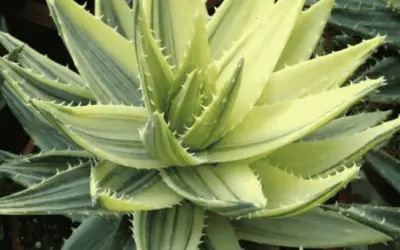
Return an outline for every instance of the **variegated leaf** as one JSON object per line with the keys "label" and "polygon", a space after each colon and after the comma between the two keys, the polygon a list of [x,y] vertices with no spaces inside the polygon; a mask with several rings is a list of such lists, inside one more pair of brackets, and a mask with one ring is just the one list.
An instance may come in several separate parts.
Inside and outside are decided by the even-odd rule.
{"label": "variegated leaf", "polygon": [[26,187],[29,187],[39,183],[57,174],[66,170],[71,166],[77,165],[82,161],[87,161],[90,155],[84,151],[62,150],[60,151],[51,151],[28,156],[8,156],[6,161],[0,166],[0,172],[4,174],[9,178],[18,183]]}
{"label": "variegated leaf", "polygon": [[239,244],[238,238],[236,235],[235,228],[233,228],[231,222],[228,217],[214,214],[208,214],[205,223],[206,224],[205,231],[206,238],[205,239],[205,246],[207,250],[222,250],[226,249],[233,250],[243,250]]}
{"label": "variegated leaf", "polygon": [[319,40],[329,18],[334,4],[334,0],[321,0],[306,10],[302,12],[298,18],[288,41],[284,49],[274,70],[277,71],[285,67],[301,62],[310,58]]}
{"label": "variegated leaf", "polygon": [[[233,215],[240,214],[255,210],[264,207],[266,203],[259,180],[247,164],[227,163],[226,164],[210,165],[203,165],[195,167],[171,167],[160,171],[161,175],[168,186],[183,197],[203,207],[224,215]],[[242,185],[239,183],[246,183],[246,185]]]}
{"label": "variegated leaf", "polygon": [[168,125],[164,119],[164,115],[157,112],[152,114],[150,119],[141,133],[141,137],[150,156],[161,161],[164,164],[168,166],[194,166],[202,164],[207,161],[207,157],[200,157],[195,153],[188,152],[188,148],[183,147],[181,140],[180,142],[175,136],[175,135],[170,129]]}
{"label": "variegated leaf", "polygon": [[315,176],[312,178],[306,178],[296,175],[269,163],[268,160],[259,160],[251,165],[251,167],[259,177],[262,183],[263,192],[268,202],[265,207],[257,211],[251,212],[244,216],[252,218],[257,217],[270,217],[268,216],[278,217],[291,216],[305,212],[313,208],[318,206],[330,198],[351,181],[354,180],[359,172],[359,166],[355,165],[351,166],[339,166],[324,174]]}
{"label": "variegated leaf", "polygon": [[21,123],[26,131],[34,141],[39,148],[45,151],[51,150],[55,148],[60,150],[63,149],[77,149],[79,148],[74,142],[63,135],[38,112],[29,102],[30,99],[40,97],[46,100],[53,100],[54,96],[49,95],[45,92],[39,90],[28,84],[14,72],[10,69],[2,72],[5,79],[5,82],[0,86],[0,90],[6,101],[8,106],[16,117]]}
{"label": "variegated leaf", "polygon": [[257,105],[270,104],[305,97],[311,94],[315,94],[332,89],[339,88],[354,72],[384,41],[384,37],[378,36],[378,37],[368,40],[349,48],[320,57],[300,63],[273,73],[263,91],[260,98],[257,102]]}
{"label": "variegated leaf", "polygon": [[332,137],[328,139],[298,142],[287,145],[279,149],[266,157],[270,164],[287,168],[290,171],[298,175],[308,176],[322,173],[335,167],[342,164],[348,165],[361,160],[362,156],[374,147],[387,140],[392,137],[395,132],[400,128],[400,118],[387,122],[375,127],[349,135]]}
{"label": "variegated leaf", "polygon": [[127,40],[98,18],[96,18],[72,0],[47,0],[50,12],[65,43],[81,75],[98,101],[102,103],[127,104],[142,105],[141,94],[139,90],[139,83],[135,49],[131,42]]}
{"label": "variegated leaf", "polygon": [[32,100],[33,105],[44,114],[51,123],[55,125],[76,143],[90,152],[97,156],[122,165],[137,168],[160,168],[165,167],[162,163],[149,156],[147,151],[140,139],[139,130],[145,126],[148,116],[146,109],[132,106],[116,105],[99,105],[75,107],[66,106],[37,100]]}
{"label": "variegated leaf", "polygon": [[173,77],[172,71],[162,53],[150,29],[145,12],[142,5],[139,1],[135,9],[135,44],[137,60],[139,63],[139,68],[143,93],[146,106],[150,112],[158,111],[159,112],[164,112],[168,109],[169,100],[168,95],[172,85]]}
{"label": "variegated leaf", "polygon": [[137,250],[157,250],[161,249],[170,250],[182,249],[191,250],[197,250],[203,230],[205,213],[203,209],[191,203],[186,202],[181,205],[166,209],[149,211],[135,212],[133,222],[133,231],[136,244]]}
{"label": "variegated leaf", "polygon": [[307,135],[300,140],[303,141],[307,141],[322,140],[340,136],[348,136],[356,133],[361,132],[369,128],[377,125],[381,122],[387,119],[392,112],[390,111],[374,111],[376,112],[362,113],[348,116],[344,116],[333,120],[322,127]]}
{"label": "variegated leaf", "polygon": [[232,222],[239,238],[250,241],[266,244],[289,247],[320,248],[331,248],[347,246],[367,245],[392,240],[390,236],[381,231],[359,223],[351,218],[347,218],[343,215],[330,211],[325,211],[321,209],[315,209],[303,214],[280,219],[270,218],[257,218],[236,220]]}
{"label": "variegated leaf", "polygon": [[45,56],[41,54],[26,44],[9,34],[4,32],[0,32],[0,44],[7,49],[10,54],[14,51],[18,51],[12,59],[18,63],[24,68],[28,70],[32,69],[34,73],[50,79],[51,80],[59,80],[61,83],[70,84],[74,86],[86,87],[86,85],[82,78],[77,74],[68,68],[57,63]]}
{"label": "variegated leaf", "polygon": [[91,180],[91,194],[94,200],[108,210],[120,212],[127,212],[160,209],[170,207],[179,203],[183,199],[173,191],[163,182],[157,170],[141,170],[120,166],[110,162],[102,161],[92,169]]}
{"label": "variegated leaf", "polygon": [[223,53],[229,49],[233,42],[238,41],[258,19],[270,11],[274,4],[274,0],[256,0],[248,1],[224,0],[221,5],[216,11],[207,25],[208,38],[212,53],[214,59],[218,59],[223,56]]}
{"label": "variegated leaf", "polygon": [[129,229],[131,224],[128,216],[115,217],[117,216],[109,217],[94,215],[92,215],[81,223],[78,228],[74,229],[71,236],[65,241],[61,250],[74,250],[78,249],[93,250],[132,250],[136,249],[134,240]]}
{"label": "variegated leaf", "polygon": [[164,56],[170,56],[169,60],[169,64],[173,66],[179,67],[183,61],[184,55],[187,51],[188,47],[187,43],[192,37],[195,13],[198,12],[201,17],[207,15],[206,7],[203,0],[186,0],[188,1],[172,0],[167,1],[161,0],[150,0],[146,1],[142,1],[150,23],[150,27],[154,32],[155,36],[159,41],[160,47],[164,48]]}
{"label": "variegated leaf", "polygon": [[[346,110],[353,104],[372,91],[382,85],[383,78],[373,80],[368,80],[361,83],[345,87],[290,101],[268,105],[256,106],[244,120],[232,131],[209,150],[203,153],[207,155],[208,162],[221,162],[239,160],[254,157],[263,156],[306,135],[315,130]],[[304,110],[309,110],[305,114]]]}
{"label": "variegated leaf", "polygon": [[78,165],[70,167],[43,181],[28,187],[27,189],[0,198],[0,214],[6,215],[39,214],[80,215],[97,214],[106,214],[110,212],[100,208],[93,206],[90,194],[90,162],[83,162]]}
{"label": "variegated leaf", "polygon": [[134,24],[133,19],[133,11],[127,3],[126,0],[95,0],[95,15],[111,27],[116,29],[116,31],[129,40],[133,40],[133,30]]}
{"label": "variegated leaf", "polygon": [[227,119],[226,127],[222,129],[225,134],[238,125],[252,109],[258,99],[271,75],[289,37],[297,18],[300,13],[305,0],[280,0],[260,18],[260,22],[255,24],[255,28],[250,29],[247,37],[245,36],[233,46],[231,50],[220,61],[217,66],[220,67],[221,72],[219,79],[216,83],[217,93],[228,83],[225,79],[229,79],[237,67],[238,62],[243,58],[246,64],[243,70],[242,81],[247,84],[242,84],[238,94],[231,108],[230,116]]}

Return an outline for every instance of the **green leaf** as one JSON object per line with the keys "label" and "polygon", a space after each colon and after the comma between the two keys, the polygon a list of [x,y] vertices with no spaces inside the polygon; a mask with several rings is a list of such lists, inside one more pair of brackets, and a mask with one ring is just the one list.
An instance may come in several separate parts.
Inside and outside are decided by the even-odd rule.
{"label": "green leaf", "polygon": [[373,205],[353,204],[340,204],[336,205],[324,205],[323,208],[329,210],[337,212],[351,219],[385,234],[392,238],[397,239],[400,235],[400,212],[399,208],[393,207],[382,207]]}
{"label": "green leaf", "polygon": [[297,64],[273,73],[265,87],[260,98],[256,103],[259,105],[284,101],[305,97],[311,94],[316,94],[328,90],[337,88],[344,84],[345,82],[354,72],[374,51],[378,47],[383,43],[385,37],[377,37],[372,39],[364,41],[356,45],[343,50]]}
{"label": "green leaf", "polygon": [[[0,214],[9,215],[22,215],[33,214],[40,215],[44,214],[75,215],[87,215],[91,213],[102,214],[112,213],[94,206],[90,194],[90,162],[83,162],[78,165],[68,168],[37,184],[30,186],[26,189],[16,193],[0,198]],[[65,164],[68,166],[67,161]]]}
{"label": "green leaf", "polygon": [[102,103],[127,104],[142,105],[141,94],[139,90],[139,80],[137,79],[138,73],[135,50],[133,44],[127,40],[107,25],[87,12],[75,2],[71,0],[47,0],[50,12],[67,47],[81,75],[98,101]]}
{"label": "green leaf", "polygon": [[327,124],[301,139],[303,141],[322,140],[340,136],[349,136],[356,133],[363,131],[369,128],[377,125],[381,122],[387,119],[392,112],[390,111],[374,111],[376,112],[362,113],[348,116],[344,116],[337,119],[333,120]]}
{"label": "green leaf", "polygon": [[[159,171],[167,185],[177,193],[192,202],[220,214],[233,216],[264,207],[266,203],[259,180],[247,164],[227,163],[226,164],[210,165],[203,165],[195,167],[171,167]],[[239,183],[246,183],[246,185],[239,185]]]}
{"label": "green leaf", "polygon": [[240,239],[266,244],[290,247],[319,248],[331,248],[373,244],[391,240],[389,236],[368,226],[363,225],[338,213],[331,211],[325,211],[321,209],[315,209],[306,213],[290,217],[277,219],[271,218],[244,219],[232,221],[237,234]]}
{"label": "green leaf", "polygon": [[92,215],[81,223],[78,228],[74,229],[71,236],[65,241],[61,250],[74,250],[78,249],[93,250],[134,250],[136,249],[134,240],[129,229],[130,223],[128,216],[114,217],[107,217],[95,215]]}
{"label": "green leaf", "polygon": [[143,93],[146,106],[150,112],[158,111],[159,112],[165,112],[169,103],[168,96],[172,83],[173,77],[172,71],[162,53],[152,34],[143,9],[142,4],[138,3],[135,10],[135,44],[137,60],[139,62],[139,66],[142,88]]}
{"label": "green leaf", "polygon": [[208,214],[205,223],[206,225],[205,230],[206,240],[205,238],[206,249],[213,250],[222,250],[226,249],[233,250],[240,250],[242,249],[239,244],[238,239],[236,235],[235,230],[232,226],[230,221],[228,217],[218,215],[214,214]]}
{"label": "green leaf", "polygon": [[393,104],[400,103],[400,73],[398,69],[398,65],[400,64],[400,57],[387,57],[377,62],[374,66],[369,69],[361,76],[357,79],[360,79],[364,77],[375,78],[379,76],[384,76],[387,81],[387,85],[381,88],[379,92],[373,93],[367,97],[369,101],[381,103]]}
{"label": "green leaf", "polygon": [[394,10],[399,12],[400,10],[400,1],[398,0],[381,0],[384,2],[391,8]]}
{"label": "green leaf", "polygon": [[236,69],[239,61],[243,59],[246,63],[242,75],[243,84],[241,86],[226,123],[230,127],[224,128],[224,132],[227,133],[241,122],[244,118],[252,109],[259,97],[273,71],[274,68],[289,37],[297,18],[300,13],[305,0],[280,0],[260,19],[260,23],[254,28],[249,30],[250,35],[246,36],[234,45],[227,55],[222,58],[218,65],[221,69],[221,73],[216,84],[217,94],[228,82],[225,80],[230,78]]}
{"label": "green leaf", "polygon": [[216,11],[207,25],[208,38],[213,58],[218,59],[222,57],[224,52],[229,49],[232,43],[238,41],[254,23],[258,20],[260,16],[264,15],[274,8],[274,0],[256,0],[248,1],[224,0],[221,5]]}
{"label": "green leaf", "polygon": [[400,193],[400,187],[399,183],[400,177],[400,161],[387,153],[383,151],[372,151],[365,155],[365,160],[374,170],[377,173],[384,179],[396,190]]}
{"label": "green leaf", "polygon": [[157,250],[161,249],[170,250],[182,249],[191,250],[197,250],[199,245],[204,223],[204,210],[193,204],[186,202],[181,205],[166,209],[149,211],[137,212],[134,213],[133,226],[133,231],[137,249],[140,250]]}
{"label": "green leaf", "polygon": [[205,157],[199,157],[194,153],[189,153],[188,148],[184,148],[181,141],[176,138],[174,133],[171,131],[162,114],[156,112],[152,114],[151,113],[151,117],[146,126],[141,132],[141,137],[150,156],[161,161],[164,164],[168,166],[194,166],[199,165],[206,162],[207,158]]}
{"label": "green leaf", "polygon": [[187,41],[191,40],[196,12],[201,16],[205,16],[208,14],[203,0],[187,0],[189,1],[171,0],[167,1],[161,0],[150,0],[148,1],[143,1],[144,9],[147,10],[148,16],[150,23],[150,27],[154,32],[155,37],[159,40],[160,47],[164,48],[164,56],[170,56],[168,61],[170,65],[180,67],[184,59],[184,56],[188,49]]}
{"label": "green leaf", "polygon": [[[383,78],[373,80],[367,80],[362,83],[349,86],[290,101],[268,105],[256,106],[245,119],[231,132],[209,150],[203,153],[207,155],[208,162],[221,162],[239,160],[257,156],[263,156],[306,135],[320,127],[338,115],[346,110],[365,95],[379,87],[382,84]],[[309,110],[305,115],[304,110]]]}
{"label": "green leaf", "polygon": [[311,178],[305,178],[290,172],[275,165],[270,164],[268,160],[262,159],[252,164],[251,167],[261,180],[263,193],[268,202],[265,207],[259,210],[248,213],[245,217],[253,218],[256,217],[267,217],[271,216],[275,217],[292,216],[309,210],[323,203],[334,195],[351,181],[354,180],[359,172],[359,166],[355,165],[351,166],[338,166],[323,174],[314,176]]}
{"label": "green leaf", "polygon": [[158,168],[167,167],[155,159],[150,157],[140,138],[139,130],[145,126],[148,116],[146,109],[132,106],[116,105],[94,105],[75,107],[66,106],[37,100],[31,100],[32,104],[41,112],[45,115],[48,120],[79,145],[95,155],[104,159],[126,166],[137,168]]}
{"label": "green leaf", "polygon": [[133,20],[133,12],[126,2],[126,0],[115,0],[111,1],[107,0],[95,0],[94,7],[95,5],[95,16],[102,19],[102,21],[111,27],[116,29],[116,31],[129,40],[133,40],[133,29],[134,25]]}
{"label": "green leaf", "polygon": [[14,181],[26,187],[29,187],[39,183],[55,175],[68,169],[72,165],[76,165],[83,161],[87,161],[90,155],[83,151],[62,150],[60,151],[52,151],[26,156],[8,156],[8,160],[1,165],[0,166],[0,172],[4,173],[8,177]]}
{"label": "green leaf", "polygon": [[29,102],[30,98],[35,98],[39,96],[47,100],[52,100],[53,98],[44,92],[37,92],[37,89],[33,88],[28,88],[32,86],[24,83],[24,79],[22,79],[10,69],[5,72],[3,70],[3,75],[6,80],[0,87],[1,92],[5,99],[8,106],[19,121],[23,126],[25,130],[39,148],[45,151],[51,150],[55,148],[60,150],[63,149],[78,149],[79,147],[71,140],[60,133],[57,128],[50,124]]}
{"label": "green leaf", "polygon": [[287,66],[293,65],[302,61],[307,60],[311,57],[329,18],[334,4],[334,0],[321,0],[315,4],[301,14],[297,20],[289,39],[274,70],[277,71]]}
{"label": "green leaf", "polygon": [[106,209],[119,212],[127,212],[160,209],[173,206],[181,201],[182,197],[178,195],[173,191],[163,182],[161,177],[157,171],[153,170],[141,170],[120,166],[110,162],[102,161],[92,170],[91,181],[91,196]]}
{"label": "green leaf", "polygon": [[[383,2],[380,0],[335,0],[335,6],[331,14],[329,24],[335,27],[348,32],[351,34],[361,36],[365,38],[372,38],[379,34],[383,35],[387,35],[388,45],[398,49],[400,46],[400,37],[398,32],[400,23],[398,19],[399,14],[395,12]],[[316,2],[319,0],[308,0],[307,3],[311,4]]]}
{"label": "green leaf", "polygon": [[1,32],[0,30],[0,44],[6,48],[9,53],[18,50],[16,54],[13,59],[18,63],[24,68],[29,70],[32,69],[34,73],[38,74],[53,80],[57,79],[62,83],[70,84],[74,86],[78,86],[86,88],[86,85],[83,79],[77,74],[68,68],[57,63],[45,56],[41,54],[26,44],[7,33]]}
{"label": "green leaf", "polygon": [[282,147],[266,157],[270,164],[287,168],[290,171],[297,175],[308,176],[322,173],[333,168],[343,164],[347,165],[360,160],[364,154],[376,146],[390,139],[393,135],[400,127],[400,118],[396,119],[351,135],[337,136],[323,140],[317,140],[293,143]]}

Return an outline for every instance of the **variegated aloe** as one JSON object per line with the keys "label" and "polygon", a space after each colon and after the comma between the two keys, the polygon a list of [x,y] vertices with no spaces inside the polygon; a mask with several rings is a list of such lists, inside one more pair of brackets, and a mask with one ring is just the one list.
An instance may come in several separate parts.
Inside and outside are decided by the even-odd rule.
{"label": "variegated aloe", "polygon": [[276,245],[316,247],[330,247],[387,241],[399,236],[399,226],[385,217],[398,213],[395,209],[367,206],[321,205],[357,176],[363,154],[376,145],[387,140],[400,127],[400,118],[383,123],[389,112],[376,112],[340,117],[347,109],[383,84],[383,78],[365,80],[356,84],[345,84],[347,79],[385,39],[379,36],[338,52],[310,59],[333,6],[333,0],[322,0],[303,12],[304,0],[256,0],[250,1],[226,0],[212,17],[208,17],[203,0],[157,0],[135,1],[131,7],[123,0],[97,0],[94,16],[71,0],[47,0],[51,14],[80,74],[57,64],[6,33],[1,33],[0,41],[10,53],[0,61],[4,83],[0,88],[7,103],[43,152],[29,157],[10,156],[0,168],[2,172],[28,188],[0,199],[0,214],[62,214],[72,217],[89,215],[66,242],[64,249],[227,249],[240,249],[238,239]]}

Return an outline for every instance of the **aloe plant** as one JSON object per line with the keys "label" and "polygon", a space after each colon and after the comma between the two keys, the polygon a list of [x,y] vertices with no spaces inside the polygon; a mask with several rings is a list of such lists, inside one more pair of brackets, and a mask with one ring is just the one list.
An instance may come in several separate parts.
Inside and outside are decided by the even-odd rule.
{"label": "aloe plant", "polygon": [[386,83],[383,77],[362,80],[356,84],[348,84],[347,78],[386,40],[380,35],[340,51],[310,59],[334,4],[333,0],[322,0],[303,12],[304,0],[256,1],[226,0],[211,18],[207,13],[203,0],[184,1],[172,0],[135,1],[132,7],[123,0],[106,1],[97,0],[94,16],[71,0],[47,0],[48,6],[62,38],[76,65],[78,74],[56,63],[7,33],[0,33],[0,42],[10,53],[0,60],[1,75],[6,79],[0,88],[7,104],[42,151],[37,155],[9,157],[0,167],[0,172],[27,187],[24,191],[0,198],[0,214],[58,214],[81,219],[82,223],[65,243],[63,249],[241,249],[239,240],[282,246],[327,247],[358,245],[389,241],[399,237],[398,209],[363,205],[322,205],[357,176],[365,153],[375,146],[388,140],[400,128],[400,118],[388,120],[389,113],[380,111],[343,116],[347,109]]}

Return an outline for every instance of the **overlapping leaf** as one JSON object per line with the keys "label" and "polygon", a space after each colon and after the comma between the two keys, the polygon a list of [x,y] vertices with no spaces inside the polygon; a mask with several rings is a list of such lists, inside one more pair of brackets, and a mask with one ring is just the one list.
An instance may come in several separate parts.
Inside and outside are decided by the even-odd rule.
{"label": "overlapping leaf", "polygon": [[[256,106],[245,119],[232,131],[205,153],[209,162],[222,162],[243,159],[266,154],[271,152],[310,133],[334,118],[343,112],[364,96],[382,85],[383,78],[373,80],[368,80],[362,83],[349,86],[290,101],[268,105]],[[304,110],[310,111],[304,114]]]}
{"label": "overlapping leaf", "polygon": [[163,249],[168,250],[183,249],[194,250],[198,247],[203,230],[205,213],[203,209],[193,204],[185,202],[181,205],[166,209],[149,211],[137,212],[134,213],[133,226],[133,231],[137,249],[140,250],[156,250]]}
{"label": "overlapping leaf", "polygon": [[277,219],[271,218],[259,218],[235,220],[233,224],[239,238],[260,243],[282,246],[293,247],[322,248],[328,248],[348,246],[353,246],[378,243],[393,239],[383,231],[372,228],[359,223],[353,219],[331,211],[325,211],[321,209],[315,209],[307,213],[290,217]]}
{"label": "overlapping leaf", "polygon": [[111,27],[117,29],[115,30],[129,40],[133,40],[133,29],[134,25],[133,20],[133,12],[131,8],[127,4],[126,0],[115,0],[111,1],[107,0],[95,0],[95,15],[100,18],[107,24]]}
{"label": "overlapping leaf", "polygon": [[65,0],[47,0],[50,12],[65,43],[81,75],[98,101],[102,103],[125,104],[130,104],[139,105],[142,103],[139,88],[138,71],[135,50],[131,43],[107,25],[87,12],[73,1]]}
{"label": "overlapping leaf", "polygon": [[[227,163],[228,164],[208,165],[204,165],[196,167],[189,167],[185,168],[179,167],[171,167],[160,171],[161,175],[168,186],[176,192],[187,199],[199,205],[221,214],[233,216],[265,207],[266,201],[262,192],[262,188],[256,176],[247,164]],[[238,183],[246,183],[246,185],[238,185]]]}
{"label": "overlapping leaf", "polygon": [[180,202],[182,198],[170,189],[162,180],[157,171],[153,170],[141,170],[119,166],[110,162],[102,161],[92,170],[91,181],[91,194],[93,199],[109,210],[120,212],[130,212],[135,211],[160,209],[172,206]]}
{"label": "overlapping leaf", "polygon": [[148,116],[146,109],[132,106],[116,105],[99,105],[76,107],[72,107],[36,100],[32,100],[33,105],[44,114],[48,118],[50,122],[56,126],[78,144],[90,152],[100,157],[122,165],[137,168],[160,168],[165,165],[150,156],[140,139],[139,130],[145,126]]}

